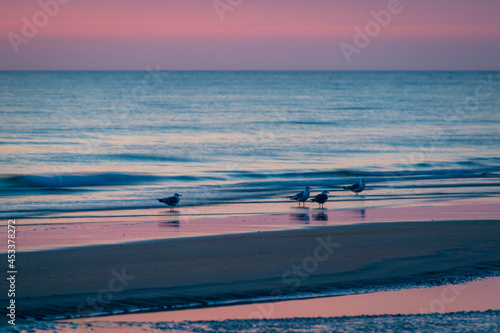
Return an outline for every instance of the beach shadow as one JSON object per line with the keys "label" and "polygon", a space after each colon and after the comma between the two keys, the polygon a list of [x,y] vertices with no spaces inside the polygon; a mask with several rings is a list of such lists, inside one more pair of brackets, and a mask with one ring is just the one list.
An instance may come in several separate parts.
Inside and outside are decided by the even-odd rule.
{"label": "beach shadow", "polygon": [[167,210],[163,211],[160,211],[160,213],[165,213],[167,215],[176,215],[180,214],[180,212],[176,210],[171,210],[173,211]]}
{"label": "beach shadow", "polygon": [[301,206],[299,207],[295,206],[293,207],[292,208],[292,209],[303,210],[310,210],[310,208],[308,207]]}

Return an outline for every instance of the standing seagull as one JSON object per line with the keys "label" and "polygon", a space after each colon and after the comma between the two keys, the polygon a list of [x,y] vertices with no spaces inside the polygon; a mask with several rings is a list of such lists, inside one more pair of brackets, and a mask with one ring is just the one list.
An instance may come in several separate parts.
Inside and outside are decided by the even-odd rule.
{"label": "standing seagull", "polygon": [[365,189],[366,182],[364,179],[360,179],[359,183],[354,184],[350,186],[345,186],[343,187],[344,189],[353,191],[357,195]]}
{"label": "standing seagull", "polygon": [[310,200],[313,202],[317,202],[319,205],[319,207],[323,208],[323,204],[328,200],[328,195],[326,194],[330,192],[329,191],[323,190],[320,194],[316,195],[313,199]]}
{"label": "standing seagull", "polygon": [[173,196],[167,197],[166,198],[158,199],[159,202],[163,202],[164,203],[170,207],[170,211],[173,211],[173,207],[177,205],[180,201],[180,196],[183,196],[176,193]]}
{"label": "standing seagull", "polygon": [[300,206],[300,202],[303,202],[305,208],[305,201],[309,198],[310,194],[310,190],[313,189],[308,186],[306,186],[304,190],[290,197],[291,200],[295,200],[299,202],[299,208]]}

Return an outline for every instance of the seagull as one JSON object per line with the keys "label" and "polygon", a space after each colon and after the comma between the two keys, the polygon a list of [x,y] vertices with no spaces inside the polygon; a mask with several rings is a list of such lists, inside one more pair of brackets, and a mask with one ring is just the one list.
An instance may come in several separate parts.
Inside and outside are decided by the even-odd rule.
{"label": "seagull", "polygon": [[299,202],[299,206],[300,208],[300,203],[303,202],[305,208],[305,201],[309,198],[310,194],[310,190],[313,189],[308,186],[306,186],[304,190],[298,193],[293,196],[289,196],[291,200],[295,200]]}
{"label": "seagull", "polygon": [[323,204],[328,200],[328,195],[326,194],[330,192],[329,191],[323,190],[320,194],[316,195],[313,199],[310,200],[313,202],[317,202],[319,205],[319,207],[323,208]]}
{"label": "seagull", "polygon": [[350,186],[345,186],[343,187],[344,189],[353,191],[357,195],[365,189],[366,181],[367,180],[361,179],[360,179],[359,183],[354,184]]}
{"label": "seagull", "polygon": [[174,195],[169,197],[163,198],[158,199],[159,202],[163,202],[164,203],[170,207],[170,211],[173,211],[173,207],[177,205],[178,204],[180,200],[180,196],[183,196],[176,193]]}

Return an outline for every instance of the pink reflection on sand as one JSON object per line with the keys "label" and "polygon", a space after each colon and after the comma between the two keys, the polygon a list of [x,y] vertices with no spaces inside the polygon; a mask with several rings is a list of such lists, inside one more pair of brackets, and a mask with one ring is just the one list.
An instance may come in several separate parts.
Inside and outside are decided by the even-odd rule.
{"label": "pink reflection on sand", "polygon": [[[370,208],[329,211],[306,207],[306,209],[291,208],[287,214],[281,213],[270,215],[254,215],[250,213],[252,206],[247,204],[244,208],[237,205],[208,207],[204,215],[188,215],[192,207],[183,208],[171,213],[161,210],[134,211],[129,213],[133,215],[84,217],[80,216],[29,220],[25,219],[17,221],[17,243],[20,251],[28,251],[75,246],[121,243],[125,242],[172,238],[204,236],[210,235],[267,231],[300,228],[308,226],[341,225],[361,223],[416,221],[494,219],[499,216],[500,207],[497,203],[477,204],[473,203],[453,204],[443,202],[432,206],[416,206],[385,208]],[[230,209],[234,210],[234,215],[246,210],[248,215],[240,216],[226,216],[231,213]],[[255,209],[262,209],[262,205],[256,205]]]}

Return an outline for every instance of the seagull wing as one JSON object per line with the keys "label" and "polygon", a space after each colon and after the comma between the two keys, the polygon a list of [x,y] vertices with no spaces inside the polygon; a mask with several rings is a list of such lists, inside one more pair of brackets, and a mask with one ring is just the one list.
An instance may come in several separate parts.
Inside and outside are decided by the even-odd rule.
{"label": "seagull wing", "polygon": [[179,202],[179,198],[175,197],[176,196],[172,196],[167,198],[166,199],[165,197],[164,202],[170,205],[175,205]]}
{"label": "seagull wing", "polygon": [[291,200],[297,200],[301,198],[304,194],[304,191],[302,191],[298,193],[291,197]]}
{"label": "seagull wing", "polygon": [[359,188],[360,187],[359,183],[357,183],[352,185],[348,188],[351,190],[355,190]]}
{"label": "seagull wing", "polygon": [[318,202],[323,203],[327,201],[328,200],[328,196],[325,194],[318,194],[317,196],[316,194],[315,200]]}
{"label": "seagull wing", "polygon": [[319,193],[321,194],[316,195],[313,199],[310,200],[313,202],[323,203],[327,201],[328,200],[328,196],[325,194]]}

